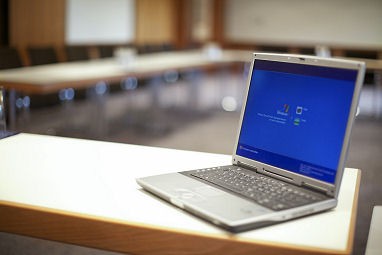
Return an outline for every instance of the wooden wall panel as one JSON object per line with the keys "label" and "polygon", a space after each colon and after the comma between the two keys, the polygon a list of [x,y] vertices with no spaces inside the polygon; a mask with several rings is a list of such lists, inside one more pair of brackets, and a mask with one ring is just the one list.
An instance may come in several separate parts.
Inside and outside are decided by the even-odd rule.
{"label": "wooden wall panel", "polygon": [[224,0],[214,0],[213,3],[213,31],[212,29],[213,37],[213,41],[217,43],[222,46],[224,46],[224,9],[225,5],[224,4]]}
{"label": "wooden wall panel", "polygon": [[177,11],[177,7],[176,0],[136,0],[136,44],[150,44],[171,43],[175,43],[177,39],[176,34]]}
{"label": "wooden wall panel", "polygon": [[34,46],[57,45],[63,45],[65,41],[65,0],[10,0],[10,45],[18,47],[24,47],[32,45]]}

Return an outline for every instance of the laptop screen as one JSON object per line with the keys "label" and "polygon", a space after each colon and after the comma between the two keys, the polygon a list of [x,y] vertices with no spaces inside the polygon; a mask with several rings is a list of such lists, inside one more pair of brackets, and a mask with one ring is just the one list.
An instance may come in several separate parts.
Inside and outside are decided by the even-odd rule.
{"label": "laptop screen", "polygon": [[288,63],[264,60],[255,60],[244,114],[236,153],[241,156],[325,182],[334,183],[338,166],[357,77],[357,70]]}

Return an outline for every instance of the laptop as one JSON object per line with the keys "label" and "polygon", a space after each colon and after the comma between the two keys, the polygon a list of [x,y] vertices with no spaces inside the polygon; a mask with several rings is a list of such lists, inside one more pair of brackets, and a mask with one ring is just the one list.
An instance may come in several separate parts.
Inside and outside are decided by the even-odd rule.
{"label": "laptop", "polygon": [[309,56],[278,54],[254,53],[248,77],[247,86],[232,158],[232,165],[224,166],[215,166],[199,169],[139,178],[135,181],[144,189],[186,211],[231,232],[239,232],[266,226],[321,212],[335,207],[343,174],[351,130],[356,113],[365,70],[364,62]]}

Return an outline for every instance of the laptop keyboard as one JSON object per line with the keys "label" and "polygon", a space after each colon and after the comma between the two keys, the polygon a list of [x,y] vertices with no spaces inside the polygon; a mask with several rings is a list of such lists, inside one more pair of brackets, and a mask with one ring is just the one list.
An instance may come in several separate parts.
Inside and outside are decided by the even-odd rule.
{"label": "laptop keyboard", "polygon": [[214,184],[242,196],[270,209],[278,211],[316,202],[326,199],[327,197],[322,194],[298,187],[276,179],[236,166],[225,166],[221,167],[209,168],[185,172],[187,174],[197,178]]}

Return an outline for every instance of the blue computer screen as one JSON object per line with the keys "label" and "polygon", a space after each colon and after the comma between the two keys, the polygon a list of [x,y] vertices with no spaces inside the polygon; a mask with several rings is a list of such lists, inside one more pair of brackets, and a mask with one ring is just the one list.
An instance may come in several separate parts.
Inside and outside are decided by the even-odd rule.
{"label": "blue computer screen", "polygon": [[281,168],[329,183],[334,183],[343,143],[357,75],[357,71],[353,70],[288,63],[260,60],[256,60],[254,66],[236,153],[241,156]]}

